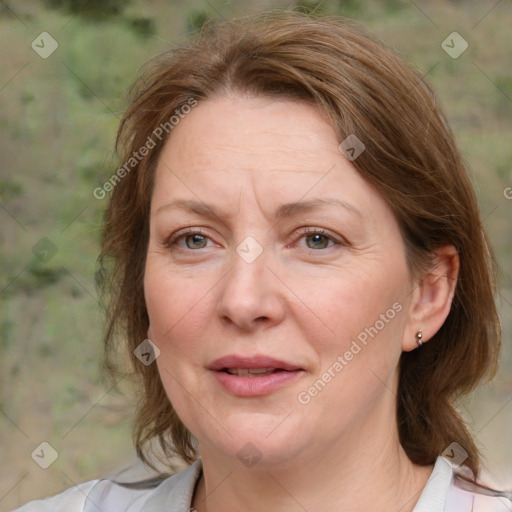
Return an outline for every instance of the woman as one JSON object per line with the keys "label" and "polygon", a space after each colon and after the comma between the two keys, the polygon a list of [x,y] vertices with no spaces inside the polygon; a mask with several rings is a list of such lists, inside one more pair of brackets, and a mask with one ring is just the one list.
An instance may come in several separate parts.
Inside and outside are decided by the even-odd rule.
{"label": "woman", "polygon": [[172,477],[128,485],[106,480],[90,482],[47,501],[30,504],[19,510],[185,511],[320,510],[381,511],[421,512],[511,510],[511,502],[476,485],[481,461],[471,435],[452,402],[495,371],[499,345],[499,326],[494,299],[495,270],[492,252],[480,220],[476,199],[451,133],[427,85],[383,45],[344,21],[281,13],[227,22],[206,28],[197,40],[152,62],[135,89],[117,138],[123,162],[113,179],[103,238],[103,257],[109,261],[110,307],[106,343],[109,359],[119,350],[116,339],[126,341],[143,389],[136,422],[136,447],[141,459],[151,464],[150,447],[158,443],[160,459],[167,463],[175,453],[191,466]]}

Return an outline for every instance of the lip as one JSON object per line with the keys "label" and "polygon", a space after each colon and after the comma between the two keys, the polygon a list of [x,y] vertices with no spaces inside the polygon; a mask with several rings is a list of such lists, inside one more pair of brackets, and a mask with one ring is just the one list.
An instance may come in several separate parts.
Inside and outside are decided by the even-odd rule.
{"label": "lip", "polygon": [[266,368],[277,368],[288,371],[292,371],[301,370],[302,368],[292,363],[277,359],[268,356],[260,355],[246,356],[228,355],[215,360],[208,366],[209,369],[215,371],[219,371],[226,368],[243,368],[247,369]]}
{"label": "lip", "polygon": [[[292,383],[300,377],[304,372],[302,368],[292,363],[262,355],[246,356],[227,355],[212,362],[208,367],[217,381],[225,391],[233,395],[243,397],[250,397],[263,396],[271,393]],[[272,368],[280,370],[268,375],[249,377],[244,377],[227,373],[221,370],[230,369],[259,369],[262,368]]]}

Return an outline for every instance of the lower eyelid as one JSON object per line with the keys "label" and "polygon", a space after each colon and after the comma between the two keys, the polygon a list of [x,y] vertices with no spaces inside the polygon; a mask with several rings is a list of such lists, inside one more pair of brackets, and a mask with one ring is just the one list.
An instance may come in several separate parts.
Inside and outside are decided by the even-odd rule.
{"label": "lower eyelid", "polygon": [[[329,244],[325,247],[319,248],[315,248],[309,247],[305,244],[308,242],[304,242],[305,245],[300,248],[305,249],[308,251],[317,251],[319,252],[323,250],[324,251],[328,249],[331,249],[337,246],[341,245],[338,241],[331,238],[325,235],[328,241],[333,243],[330,246]],[[301,240],[306,237],[301,237],[300,241]]]}

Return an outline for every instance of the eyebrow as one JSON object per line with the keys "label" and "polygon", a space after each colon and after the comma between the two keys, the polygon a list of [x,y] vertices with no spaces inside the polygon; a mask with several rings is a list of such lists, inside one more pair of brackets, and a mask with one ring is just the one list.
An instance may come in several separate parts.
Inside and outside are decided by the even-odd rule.
{"label": "eyebrow", "polygon": [[[302,214],[308,213],[316,209],[327,207],[340,207],[364,220],[365,217],[361,211],[351,204],[336,198],[320,198],[316,199],[282,204],[273,212],[273,218],[279,219],[296,216]],[[161,212],[168,209],[180,209],[206,217],[224,219],[228,219],[231,215],[219,210],[212,205],[199,201],[179,199],[170,202],[161,206],[156,210],[155,215],[157,215]]]}
{"label": "eyebrow", "polygon": [[305,213],[324,207],[340,207],[364,219],[364,215],[354,206],[342,200],[335,198],[319,198],[311,200],[284,204],[278,207],[274,213],[274,217],[279,219]]}

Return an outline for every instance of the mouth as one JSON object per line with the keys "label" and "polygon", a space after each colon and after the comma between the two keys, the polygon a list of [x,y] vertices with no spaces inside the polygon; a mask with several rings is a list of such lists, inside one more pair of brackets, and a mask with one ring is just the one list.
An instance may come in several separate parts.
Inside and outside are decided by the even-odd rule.
{"label": "mouth", "polygon": [[218,383],[220,383],[223,389],[233,395],[246,397],[266,395],[278,389],[289,385],[304,373],[303,369],[295,364],[263,356],[242,357],[236,356],[228,356],[216,360],[207,368],[213,372]]}
{"label": "mouth", "polygon": [[283,369],[275,368],[254,368],[250,369],[230,368],[223,368],[222,371],[231,375],[235,375],[241,377],[247,377],[251,378],[264,376],[273,374],[274,373],[282,371],[288,371]]}

